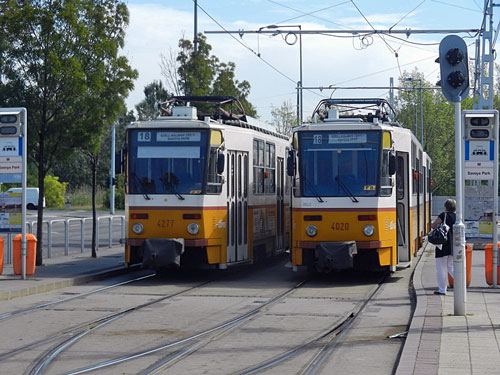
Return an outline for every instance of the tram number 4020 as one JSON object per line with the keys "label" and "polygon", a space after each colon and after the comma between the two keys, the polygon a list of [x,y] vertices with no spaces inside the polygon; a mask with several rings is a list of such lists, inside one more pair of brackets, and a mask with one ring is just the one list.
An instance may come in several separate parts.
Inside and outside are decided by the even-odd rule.
{"label": "tram number 4020", "polygon": [[331,229],[335,231],[345,231],[349,230],[349,223],[347,222],[335,222],[331,224]]}

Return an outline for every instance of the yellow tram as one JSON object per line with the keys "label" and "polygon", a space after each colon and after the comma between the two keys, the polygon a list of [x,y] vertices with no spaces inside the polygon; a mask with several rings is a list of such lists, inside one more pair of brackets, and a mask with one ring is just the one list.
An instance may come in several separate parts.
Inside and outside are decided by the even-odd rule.
{"label": "yellow tram", "polygon": [[407,265],[417,252],[424,234],[428,231],[431,219],[430,208],[430,181],[431,161],[411,131],[390,120],[391,108],[384,99],[325,99],[319,103],[313,114],[313,122],[304,124],[294,129],[291,149],[287,162],[287,173],[293,177],[292,212],[292,266],[295,271],[303,266],[312,267],[322,271],[349,269],[379,269],[389,268],[393,271],[399,266]]}
{"label": "yellow tram", "polygon": [[267,125],[245,115],[240,104],[234,97],[174,97],[162,105],[165,115],[156,120],[132,123],[127,129],[126,243],[125,259],[128,264],[140,263],[151,268],[188,267],[223,268],[244,262],[254,262],[283,251],[289,246],[288,184],[284,166],[289,144],[289,138],[278,134]]}

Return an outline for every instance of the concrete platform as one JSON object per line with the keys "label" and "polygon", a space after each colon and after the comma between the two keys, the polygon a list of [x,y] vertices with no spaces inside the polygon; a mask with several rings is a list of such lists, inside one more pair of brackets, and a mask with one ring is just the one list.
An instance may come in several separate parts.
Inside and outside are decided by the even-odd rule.
{"label": "concrete platform", "polygon": [[437,286],[433,245],[426,243],[422,251],[420,260],[415,269],[413,280],[417,300],[417,304],[405,344],[396,373],[398,375],[423,375],[500,374],[500,289],[494,288],[486,283],[485,272],[485,259],[483,250],[473,250],[472,255],[471,282],[467,289],[466,316],[454,316],[454,300],[453,289],[448,289],[446,296],[434,295]]}

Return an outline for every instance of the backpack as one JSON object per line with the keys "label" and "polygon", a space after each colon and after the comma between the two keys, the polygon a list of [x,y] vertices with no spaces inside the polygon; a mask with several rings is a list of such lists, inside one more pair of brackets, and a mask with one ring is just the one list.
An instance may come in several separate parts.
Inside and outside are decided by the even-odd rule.
{"label": "backpack", "polygon": [[428,235],[428,241],[432,244],[437,245],[441,245],[447,242],[448,238],[448,235],[450,227],[446,224],[446,212],[445,214],[444,221],[441,223],[435,228],[430,231]]}

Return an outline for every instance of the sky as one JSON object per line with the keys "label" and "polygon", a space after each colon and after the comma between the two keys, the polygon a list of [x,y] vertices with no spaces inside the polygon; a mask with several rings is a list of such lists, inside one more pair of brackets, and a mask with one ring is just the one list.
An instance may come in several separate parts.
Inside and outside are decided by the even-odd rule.
{"label": "sky", "polygon": [[[308,118],[321,98],[372,97],[388,97],[388,88],[373,90],[364,87],[388,87],[392,76],[397,87],[400,75],[417,70],[424,74],[425,79],[435,85],[438,79],[439,65],[434,61],[438,56],[439,41],[447,34],[394,34],[390,36],[375,35],[363,37],[346,34],[302,34],[302,59],[300,55],[300,42],[290,35],[285,41],[284,34],[205,34],[214,54],[222,62],[235,62],[236,80],[247,80],[251,86],[249,100],[256,108],[261,121],[272,121],[271,111],[286,102],[297,105],[297,84],[302,66],[302,82],[304,87],[311,88],[303,91],[303,106],[304,118]],[[479,29],[483,20],[484,0],[292,0],[198,0],[198,32],[217,31],[255,31],[270,25],[280,25],[282,30],[337,30],[436,30]],[[127,0],[131,21],[126,31],[126,43],[121,53],[127,57],[132,67],[138,70],[139,76],[127,101],[127,107],[132,110],[144,97],[143,88],[154,80],[166,81],[160,69],[161,56],[177,55],[180,38],[193,39],[194,21],[194,0]],[[469,46],[469,58],[474,56],[476,36],[471,33],[460,34]],[[325,88],[331,85],[341,87],[335,90]]]}

